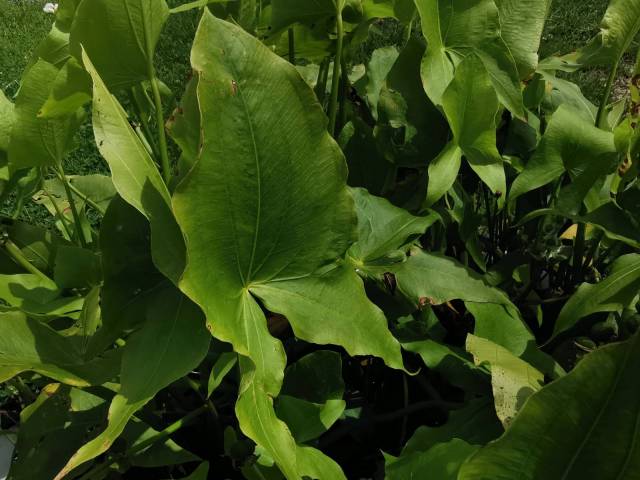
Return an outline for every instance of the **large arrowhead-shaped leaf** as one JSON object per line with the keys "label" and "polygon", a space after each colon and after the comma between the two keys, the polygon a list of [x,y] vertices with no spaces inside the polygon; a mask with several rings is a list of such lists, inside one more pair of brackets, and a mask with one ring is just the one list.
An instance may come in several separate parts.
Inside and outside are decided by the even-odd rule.
{"label": "large arrowhead-shaped leaf", "polygon": [[155,48],[169,11],[165,0],[84,0],[77,9],[70,36],[71,52],[80,60],[83,47],[88,54],[100,75],[108,86],[114,89],[123,88],[149,79],[149,65],[152,61]]}
{"label": "large arrowhead-shaped leaf", "polygon": [[146,311],[146,321],[140,330],[129,338],[124,349],[120,379],[121,385],[119,392],[113,399],[109,409],[107,426],[105,430],[78,450],[58,474],[55,479],[61,479],[75,468],[105,452],[123,431],[133,414],[148,402],[163,388],[185,375],[201,362],[208,350],[210,338],[204,327],[204,319],[200,310],[174,287],[170,286],[157,292]]}
{"label": "large arrowhead-shaped leaf", "polygon": [[[578,206],[593,183],[613,166],[616,158],[613,134],[599,129],[567,107],[561,107],[553,114],[539,147],[522,172],[513,183],[508,201],[513,202],[521,195],[552,182],[566,171],[570,173],[576,185],[585,184],[580,189],[582,193],[577,195]],[[566,209],[575,209],[576,203],[571,196],[560,195],[560,202],[566,202]]]}
{"label": "large arrowhead-shaped leaf", "polygon": [[526,78],[535,71],[538,63],[538,51],[547,13],[551,4],[551,0],[495,0],[500,16],[501,35],[513,56],[518,68],[520,78]]}
{"label": "large arrowhead-shaped leaf", "polygon": [[391,270],[396,276],[398,290],[416,306],[428,304],[437,305],[456,299],[481,303],[488,303],[509,305],[510,301],[505,293],[488,285],[481,276],[463,266],[453,259],[439,255],[428,253],[415,247],[406,261],[397,265]]}
{"label": "large arrowhead-shaped leaf", "polygon": [[524,407],[505,434],[498,440],[481,449],[462,466],[459,480],[510,480],[517,478],[525,480],[552,479],[631,479],[636,477],[640,463],[640,453],[637,448],[640,401],[640,385],[637,381],[637,373],[640,368],[640,335],[624,343],[603,347],[584,358],[571,373],[551,384],[529,398]]}
{"label": "large arrowhead-shaped leaf", "polygon": [[[175,214],[185,235],[189,260],[180,287],[203,308],[213,335],[229,343],[244,357],[241,363],[243,381],[236,409],[242,430],[268,452],[289,479],[305,474],[330,479],[337,466],[311,449],[297,447],[284,423],[278,420],[273,410],[273,400],[280,390],[285,362],[283,346],[268,333],[265,316],[252,294],[256,294],[276,311],[289,315],[295,330],[310,342],[343,344],[356,354],[373,353],[383,357],[392,367],[401,368],[400,348],[386,328],[385,319],[378,315],[353,318],[355,311],[343,313],[348,319],[338,331],[334,329],[335,316],[326,314],[333,303],[320,294],[326,278],[314,271],[343,257],[356,232],[353,201],[347,188],[344,157],[326,130],[326,119],[313,93],[294,68],[244,31],[205,12],[197,33],[191,60],[198,79],[197,91],[202,115],[203,144],[200,158],[174,194]],[[375,313],[375,308],[367,302],[360,279],[341,269],[345,283],[363,308]],[[328,470],[318,474],[303,473],[319,462]],[[368,328],[367,339],[352,334],[356,328]],[[314,310],[299,314],[312,304]]]}
{"label": "large arrowhead-shaped leaf", "polygon": [[[432,203],[448,190],[455,180],[456,168],[460,162],[460,151],[462,152],[472,168],[494,194],[503,200],[506,187],[506,182],[503,164],[496,145],[496,119],[499,108],[498,98],[491,86],[489,77],[477,55],[471,54],[465,58],[457,68],[453,79],[442,96],[442,105],[453,134],[453,139],[435,163],[437,167],[429,169],[430,178],[444,174],[446,181],[436,178],[434,183],[438,185],[436,193],[428,192],[428,203]],[[453,165],[448,170],[445,165]],[[429,189],[432,189],[430,180]]]}
{"label": "large arrowhead-shaped leaf", "polygon": [[610,275],[597,284],[583,283],[567,302],[561,311],[557,319],[554,330],[554,336],[566,330],[571,327],[582,318],[594,313],[622,310],[630,304],[640,289],[640,254],[629,254],[620,257],[612,264]]}
{"label": "large arrowhead-shaped leaf", "polygon": [[442,105],[442,96],[453,79],[457,63],[466,56],[473,53],[479,57],[501,102],[516,115],[523,117],[524,112],[518,72],[514,59],[507,45],[501,36],[499,10],[493,0],[415,0],[421,19],[423,33],[429,44],[422,65],[422,77],[425,90],[433,102],[438,105]]}
{"label": "large arrowhead-shaped leaf", "polygon": [[150,221],[152,233],[151,237],[154,262],[160,271],[173,281],[177,281],[184,268],[185,259],[183,239],[172,212],[170,194],[153,160],[139,138],[130,126],[127,115],[114,96],[110,93],[86,52],[82,53],[83,62],[93,81],[93,126],[98,148],[110,167],[114,185],[121,197],[144,215]]}

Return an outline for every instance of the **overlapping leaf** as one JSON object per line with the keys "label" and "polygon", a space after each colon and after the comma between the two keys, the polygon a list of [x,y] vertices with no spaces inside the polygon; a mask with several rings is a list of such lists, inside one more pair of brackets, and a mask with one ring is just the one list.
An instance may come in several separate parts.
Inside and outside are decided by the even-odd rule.
{"label": "overlapping leaf", "polygon": [[638,412],[640,408],[640,387],[634,379],[640,364],[640,335],[636,335],[626,342],[601,348],[584,358],[573,371],[530,397],[510,428],[499,440],[482,448],[463,465],[459,476],[459,480],[510,480],[514,478],[533,480],[540,478],[634,478],[640,459],[636,446],[637,438]]}
{"label": "overlapping leaf", "polygon": [[425,89],[432,101],[438,105],[442,105],[442,96],[453,79],[457,64],[465,57],[473,53],[478,57],[502,103],[515,115],[524,116],[524,112],[518,72],[515,61],[507,45],[501,36],[499,11],[494,0],[416,0],[416,5],[422,20],[422,31],[428,43],[428,47],[422,65],[422,76]]}
{"label": "overlapping leaf", "polygon": [[[343,256],[354,235],[355,221],[352,199],[345,183],[346,169],[341,152],[326,131],[326,120],[314,95],[293,67],[241,30],[205,12],[197,34],[191,61],[198,77],[198,97],[202,114],[203,142],[201,156],[174,195],[174,209],[186,239],[189,261],[180,286],[203,309],[214,336],[231,343],[243,357],[240,363],[243,379],[236,411],[243,432],[268,451],[288,479],[306,474],[316,478],[329,478],[339,470],[332,461],[308,448],[297,447],[285,424],[276,418],[272,400],[280,390],[285,362],[283,346],[268,333],[265,316],[252,294],[258,295],[267,307],[287,316],[297,334],[310,342],[342,344],[355,354],[373,353],[383,357],[391,366],[402,368],[399,345],[387,330],[384,316],[367,302],[360,278],[341,268],[313,275],[315,271]],[[350,302],[357,300],[371,314],[360,317],[347,310],[343,316],[348,319],[339,330],[335,312],[328,313],[335,300],[320,294],[325,290],[339,296],[350,290]],[[339,271],[341,291],[322,279]],[[350,333],[357,328],[367,328],[367,338]],[[286,178],[287,188],[281,188]]]}

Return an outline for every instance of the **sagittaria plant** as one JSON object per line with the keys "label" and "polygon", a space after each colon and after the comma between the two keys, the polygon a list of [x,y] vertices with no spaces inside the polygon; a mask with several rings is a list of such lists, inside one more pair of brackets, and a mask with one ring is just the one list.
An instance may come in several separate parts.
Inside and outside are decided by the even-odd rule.
{"label": "sagittaria plant", "polygon": [[[34,53],[15,99],[0,97],[0,171],[2,201],[10,201],[12,213],[2,219],[0,262],[0,380],[13,388],[21,409],[10,479],[206,478],[291,479],[389,478],[486,479],[632,479],[640,463],[637,444],[640,392],[635,376],[639,366],[640,234],[638,164],[640,157],[640,55],[624,95],[610,97],[623,56],[633,49],[640,26],[640,0],[612,0],[598,36],[580,51],[540,60],[537,54],[550,0],[275,0],[197,1],[171,7],[163,0],[61,0],[52,30]],[[192,73],[176,106],[153,65],[156,46],[169,15],[195,15],[198,20],[190,59]],[[64,166],[79,128],[88,122],[111,175],[70,175]],[[561,74],[595,65],[610,67],[610,78],[598,107]],[[400,43],[361,54],[381,21],[402,30]],[[25,223],[22,211],[31,200],[52,214],[49,226]]]}

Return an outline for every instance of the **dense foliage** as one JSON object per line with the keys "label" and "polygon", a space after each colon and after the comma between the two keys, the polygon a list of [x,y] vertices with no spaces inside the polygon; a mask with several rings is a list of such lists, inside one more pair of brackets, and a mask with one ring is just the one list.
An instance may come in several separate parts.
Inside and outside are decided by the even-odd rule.
{"label": "dense foliage", "polygon": [[[296,479],[386,478],[390,480],[639,479],[640,371],[640,181],[640,56],[623,95],[611,96],[622,56],[632,50],[640,27],[640,0],[611,0],[597,37],[577,51],[540,60],[537,51],[551,0],[199,0],[170,9],[164,0],[61,0],[51,32],[42,40],[23,76],[15,100],[0,94],[0,198],[13,201],[13,214],[0,223],[0,380],[10,387],[0,400],[21,417],[1,428],[18,432],[10,480],[207,478]],[[183,92],[172,92],[157,76],[153,52],[169,15],[200,15],[190,60],[193,71]],[[63,166],[87,120],[112,175],[67,175]],[[611,73],[602,100],[595,106],[563,73],[604,66]],[[359,65],[368,38],[384,22],[393,22],[404,34],[400,45],[377,48]],[[21,212],[30,201],[51,213],[52,229],[24,221]]]}

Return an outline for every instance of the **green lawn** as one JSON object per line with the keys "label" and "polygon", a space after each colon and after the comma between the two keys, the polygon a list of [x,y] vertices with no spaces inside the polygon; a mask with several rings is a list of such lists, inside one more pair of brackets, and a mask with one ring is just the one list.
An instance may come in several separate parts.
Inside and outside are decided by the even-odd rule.
{"label": "green lawn", "polygon": [[[598,26],[605,12],[608,2],[604,0],[554,0],[551,12],[546,25],[540,54],[543,58],[551,55],[568,53],[587,43],[598,32]],[[580,85],[585,95],[591,100],[597,103],[601,97],[605,87],[608,76],[608,72],[604,69],[594,68],[566,76]],[[627,53],[620,68],[618,81],[614,90],[614,97],[618,96],[626,88],[626,84],[632,70],[635,57],[634,53]],[[638,42],[631,48],[631,52],[635,52],[638,46]]]}

